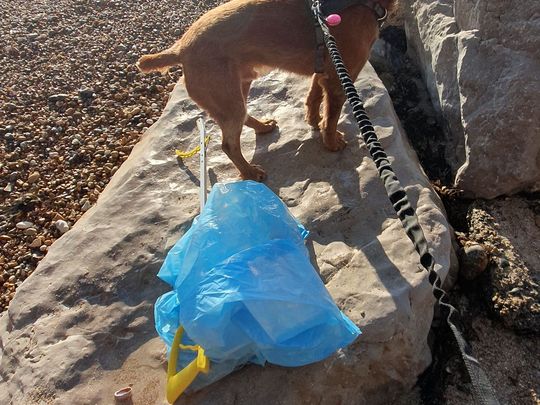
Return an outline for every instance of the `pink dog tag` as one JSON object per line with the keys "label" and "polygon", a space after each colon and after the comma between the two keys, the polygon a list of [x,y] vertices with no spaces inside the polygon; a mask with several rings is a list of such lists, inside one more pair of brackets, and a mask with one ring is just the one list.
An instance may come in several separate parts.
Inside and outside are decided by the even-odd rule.
{"label": "pink dog tag", "polygon": [[337,14],[332,14],[326,17],[326,23],[330,26],[336,26],[340,24],[341,22],[341,16]]}

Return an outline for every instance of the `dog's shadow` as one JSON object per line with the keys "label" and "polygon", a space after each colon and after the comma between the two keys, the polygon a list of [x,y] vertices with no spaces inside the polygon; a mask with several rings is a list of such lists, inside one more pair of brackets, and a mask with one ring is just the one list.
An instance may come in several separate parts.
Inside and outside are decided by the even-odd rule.
{"label": "dog's shadow", "polygon": [[[361,191],[361,180],[359,176],[356,162],[362,161],[366,156],[365,148],[361,146],[362,142],[357,138],[348,138],[349,145],[343,151],[335,152],[328,152],[323,146],[319,131],[309,129],[306,125],[306,130],[311,133],[310,139],[292,139],[278,146],[278,142],[281,132],[279,128],[269,134],[256,136],[256,147],[252,162],[263,167],[268,173],[266,184],[290,206],[298,204],[298,199],[288,196],[286,190],[296,185],[304,192],[312,185],[322,183],[329,186],[335,193],[337,200],[332,210],[316,217],[309,225],[314,239],[326,242],[327,224],[331,224],[333,228],[355,209],[359,209],[366,204],[365,197]],[[354,245],[356,241],[352,239],[348,241]],[[334,198],[329,195],[320,198]]]}
{"label": "dog's shadow", "polygon": [[[341,241],[351,248],[364,251],[366,257],[370,264],[378,273],[383,284],[391,291],[398,285],[408,284],[407,280],[402,276],[399,269],[388,256],[378,237],[384,228],[383,223],[389,218],[396,218],[388,201],[387,215],[382,214],[379,206],[373,207],[381,202],[373,199],[375,195],[365,190],[371,190],[375,187],[383,187],[382,184],[363,184],[359,174],[361,165],[373,164],[362,139],[348,128],[345,132],[348,145],[343,151],[329,152],[324,148],[319,131],[310,130],[306,123],[306,131],[311,131],[311,136],[306,140],[292,139],[284,143],[279,143],[280,129],[269,134],[256,136],[256,148],[252,163],[261,165],[267,172],[269,177],[266,183],[274,192],[282,197],[289,206],[297,204],[299,199],[291,200],[281,190],[300,185],[302,190],[300,194],[304,194],[311,184],[316,187],[317,183],[327,184],[334,190],[335,197],[328,193],[321,196],[321,208],[326,206],[314,216],[303,220],[310,233],[310,239],[324,246],[336,241]],[[312,262],[319,272],[313,244],[308,243]],[[322,203],[324,198],[337,198],[335,204],[328,210],[329,203]],[[318,204],[317,198],[311,198],[310,204]],[[321,190],[328,189],[322,186]]]}

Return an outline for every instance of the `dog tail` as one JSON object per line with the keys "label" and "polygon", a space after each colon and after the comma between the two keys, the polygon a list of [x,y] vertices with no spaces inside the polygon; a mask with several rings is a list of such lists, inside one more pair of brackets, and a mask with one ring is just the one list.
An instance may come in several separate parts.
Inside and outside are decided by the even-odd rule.
{"label": "dog tail", "polygon": [[181,64],[180,51],[179,46],[172,46],[171,48],[155,54],[144,55],[140,58],[136,64],[137,68],[142,72],[146,73],[149,72],[158,71],[162,73],[166,73],[170,67],[175,66]]}

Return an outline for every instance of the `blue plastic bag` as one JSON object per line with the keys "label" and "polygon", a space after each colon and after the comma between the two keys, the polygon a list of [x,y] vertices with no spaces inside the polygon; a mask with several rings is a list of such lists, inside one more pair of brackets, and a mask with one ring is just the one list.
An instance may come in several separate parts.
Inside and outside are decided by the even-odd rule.
{"label": "blue plastic bag", "polygon": [[[183,344],[195,343],[203,347],[211,361],[210,374],[198,376],[193,387],[197,389],[222,377],[249,362],[263,365],[267,362],[283,366],[300,366],[319,361],[355,340],[361,332],[336,306],[311,263],[304,241],[309,233],[290,213],[281,200],[263,184],[249,181],[215,185],[210,193],[207,204],[199,217],[195,219],[191,227],[169,252],[158,275],[174,289],[160,297],[155,304],[156,330],[170,349],[176,330],[181,324],[187,332]],[[193,357],[181,355],[180,364],[186,365]]]}

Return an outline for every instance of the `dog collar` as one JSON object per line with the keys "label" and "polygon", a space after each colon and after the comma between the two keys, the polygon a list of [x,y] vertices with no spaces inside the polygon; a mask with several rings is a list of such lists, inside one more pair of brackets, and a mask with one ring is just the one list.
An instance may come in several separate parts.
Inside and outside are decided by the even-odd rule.
{"label": "dog collar", "polygon": [[388,16],[388,11],[376,0],[319,0],[320,10],[321,14],[326,17],[332,14],[337,14],[349,7],[357,5],[361,5],[371,9],[380,25],[382,25]]}
{"label": "dog collar", "polygon": [[326,51],[323,32],[319,20],[318,15],[322,17],[326,17],[332,14],[336,14],[349,7],[356,5],[362,5],[372,10],[381,28],[388,15],[387,9],[382,6],[378,1],[374,0],[307,0],[308,12],[313,16],[315,24],[315,38],[316,42],[315,59],[315,64],[314,69],[315,73],[320,73],[324,72],[324,56]]}

